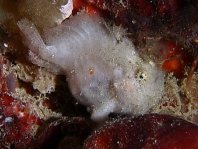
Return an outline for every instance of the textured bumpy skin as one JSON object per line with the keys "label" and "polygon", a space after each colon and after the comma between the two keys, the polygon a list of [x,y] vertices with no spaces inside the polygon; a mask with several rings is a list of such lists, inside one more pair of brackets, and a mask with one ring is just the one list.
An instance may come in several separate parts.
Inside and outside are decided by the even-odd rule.
{"label": "textured bumpy skin", "polygon": [[[57,27],[45,30],[41,37],[35,26],[27,20],[22,20],[18,22],[18,25],[25,38],[25,43],[31,51],[37,55],[42,59],[49,62],[48,65],[40,60],[32,57],[31,60],[38,65],[46,67],[52,66],[53,71],[61,72],[67,75],[70,88],[73,94],[79,102],[89,107],[92,111],[92,119],[96,120],[100,120],[104,118],[111,112],[120,113],[124,113],[141,114],[145,113],[161,99],[164,80],[162,72],[155,67],[152,63],[150,64],[143,61],[136,52],[134,46],[129,39],[124,36],[124,31],[118,27],[110,27],[106,25],[102,19],[97,16],[91,17],[83,13],[67,20]],[[50,63],[54,65],[49,65]]]}

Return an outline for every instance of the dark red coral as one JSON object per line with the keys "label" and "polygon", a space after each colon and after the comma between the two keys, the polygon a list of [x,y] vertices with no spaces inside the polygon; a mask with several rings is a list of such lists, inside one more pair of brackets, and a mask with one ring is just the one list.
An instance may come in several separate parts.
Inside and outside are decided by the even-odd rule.
{"label": "dark red coral", "polygon": [[191,149],[195,149],[198,145],[198,126],[186,121],[179,118],[174,117],[166,115],[148,114],[150,115],[138,116],[140,117],[131,118],[131,117],[113,121],[113,122],[109,123],[95,131],[85,142],[84,149],[115,149],[113,148],[122,149],[142,149],[140,148],[151,149],[149,148],[156,149],[160,148],[164,149],[175,148]]}
{"label": "dark red coral", "polygon": [[41,127],[40,128],[37,134],[33,143],[30,148],[36,149],[51,148],[55,148],[59,147],[61,149],[78,149],[82,148],[82,145],[85,139],[88,135],[89,134],[91,129],[91,125],[90,121],[84,118],[76,117],[71,118],[67,117],[63,117],[65,118],[53,119],[49,120]]}
{"label": "dark red coral", "polygon": [[5,69],[7,65],[10,65],[8,60],[0,54],[0,67],[1,65],[0,72],[0,129],[1,133],[0,140],[0,147],[5,147],[6,145],[11,146],[15,148],[24,148],[28,146],[32,140],[33,138],[33,134],[32,130],[33,130],[35,126],[39,126],[41,123],[41,121],[36,114],[32,113],[32,112],[28,104],[24,103],[18,99],[12,97],[11,92],[14,92],[14,90],[17,86],[17,78],[11,73],[6,75],[3,71],[3,69]]}

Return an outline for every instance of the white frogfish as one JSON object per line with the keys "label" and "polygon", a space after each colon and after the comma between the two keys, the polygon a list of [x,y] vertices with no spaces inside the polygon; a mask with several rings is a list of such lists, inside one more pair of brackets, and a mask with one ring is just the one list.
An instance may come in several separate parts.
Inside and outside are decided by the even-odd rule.
{"label": "white frogfish", "polygon": [[61,73],[66,75],[71,92],[77,101],[91,109],[91,118],[94,120],[101,120],[106,118],[111,113],[120,113],[137,115],[147,113],[155,105],[159,102],[163,94],[164,78],[164,73],[160,70],[152,63],[145,62],[139,55],[130,39],[125,36],[124,30],[119,27],[108,26],[106,22],[97,16],[92,16],[82,13],[64,21],[63,23],[53,28],[46,29],[40,34],[34,25],[26,19],[19,21],[18,26],[25,40],[26,45],[30,51],[30,58],[32,62],[40,66],[48,68],[51,72]]}

